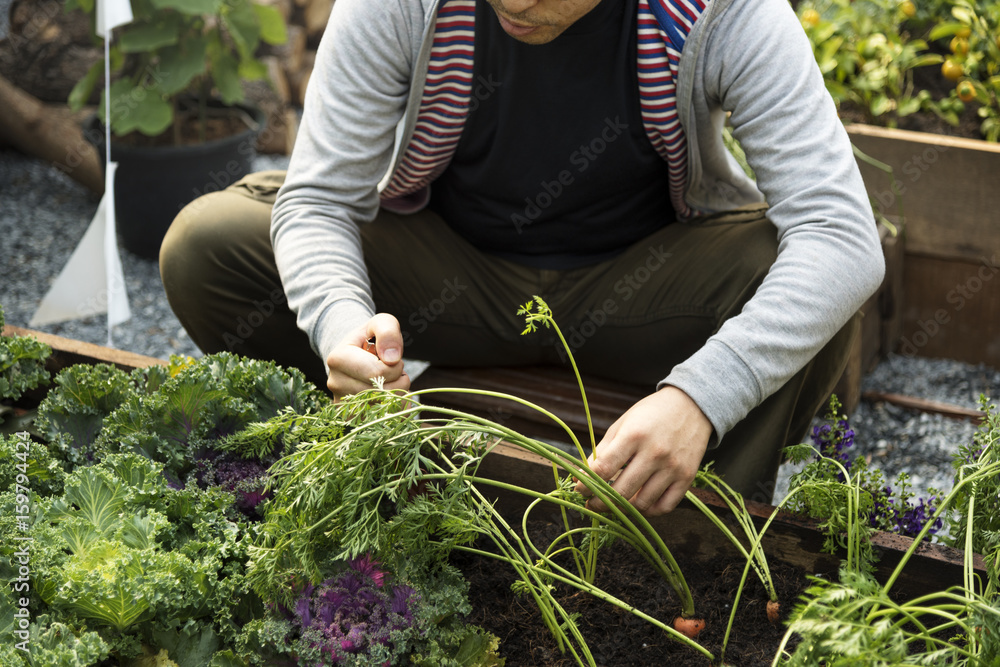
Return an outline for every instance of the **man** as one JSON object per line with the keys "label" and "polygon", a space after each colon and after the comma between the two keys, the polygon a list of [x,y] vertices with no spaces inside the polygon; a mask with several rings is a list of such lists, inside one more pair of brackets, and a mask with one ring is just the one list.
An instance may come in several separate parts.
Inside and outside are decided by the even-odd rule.
{"label": "man", "polygon": [[[316,376],[313,353],[326,361],[326,384],[336,397],[366,388],[379,375],[387,388],[408,388],[402,355],[443,364],[535,364],[561,361],[552,336],[519,337],[518,307],[536,293],[547,299],[563,329],[575,331],[574,353],[583,371],[656,386],[615,423],[599,446],[595,469],[646,514],[667,513],[681,500],[701,462],[707,461],[744,495],[770,501],[782,446],[800,439],[843,368],[860,306],[882,280],[883,264],[875,226],[851,149],[795,16],[783,0],[439,0],[338,0],[317,56],[289,174],[264,174],[196,202],[178,216],[161,253],[163,281],[176,312],[202,350],[228,349],[297,366]],[[726,115],[757,177],[748,180],[724,147],[721,134]],[[374,336],[377,357],[364,350]]]}

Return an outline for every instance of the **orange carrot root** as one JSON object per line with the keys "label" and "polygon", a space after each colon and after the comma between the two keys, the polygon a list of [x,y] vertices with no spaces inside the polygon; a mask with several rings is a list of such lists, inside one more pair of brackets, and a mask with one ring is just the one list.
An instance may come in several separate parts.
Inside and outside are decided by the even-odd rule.
{"label": "orange carrot root", "polygon": [[687,637],[691,639],[695,639],[705,627],[706,623],[703,619],[691,618],[684,618],[682,615],[675,618],[673,625],[674,629]]}
{"label": "orange carrot root", "polygon": [[780,616],[780,602],[773,600],[768,600],[766,607],[767,619],[773,624],[777,624]]}

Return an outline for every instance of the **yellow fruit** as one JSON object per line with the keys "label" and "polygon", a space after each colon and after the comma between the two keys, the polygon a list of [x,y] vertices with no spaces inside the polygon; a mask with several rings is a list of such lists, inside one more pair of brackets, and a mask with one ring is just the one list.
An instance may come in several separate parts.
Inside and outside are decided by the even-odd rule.
{"label": "yellow fruit", "polygon": [[948,79],[954,81],[958,81],[963,74],[963,69],[961,65],[955,61],[948,59],[942,64],[941,71],[943,76]]}
{"label": "yellow fruit", "polygon": [[969,81],[960,81],[956,87],[956,92],[959,99],[964,102],[972,102],[976,97],[976,93],[975,86]]}
{"label": "yellow fruit", "polygon": [[802,14],[801,19],[804,24],[811,27],[815,27],[820,22],[821,18],[819,12],[814,9],[805,9]]}
{"label": "yellow fruit", "polygon": [[916,12],[916,6],[910,0],[906,0],[900,4],[900,9],[906,17],[913,17]]}
{"label": "yellow fruit", "polygon": [[956,36],[950,41],[950,48],[953,53],[957,55],[963,56],[967,54],[969,50],[969,43],[967,39]]}
{"label": "yellow fruit", "polygon": [[963,26],[956,32],[956,36],[961,38],[966,39],[971,35],[971,28],[967,26]]}

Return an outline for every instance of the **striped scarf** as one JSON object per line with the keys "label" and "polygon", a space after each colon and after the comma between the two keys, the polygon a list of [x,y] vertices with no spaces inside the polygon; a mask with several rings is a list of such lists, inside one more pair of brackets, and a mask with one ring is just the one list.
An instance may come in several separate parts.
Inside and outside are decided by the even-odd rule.
{"label": "striped scarf", "polygon": [[[439,8],[426,80],[413,135],[389,184],[381,194],[383,200],[405,197],[424,189],[444,171],[456,150],[472,98],[475,13],[475,0],[444,0]],[[640,104],[645,131],[654,148],[668,164],[670,196],[675,211],[683,219],[693,214],[684,199],[687,183],[687,149],[676,106],[676,80],[680,56],[687,36],[710,0],[638,0],[638,41],[637,60]]]}

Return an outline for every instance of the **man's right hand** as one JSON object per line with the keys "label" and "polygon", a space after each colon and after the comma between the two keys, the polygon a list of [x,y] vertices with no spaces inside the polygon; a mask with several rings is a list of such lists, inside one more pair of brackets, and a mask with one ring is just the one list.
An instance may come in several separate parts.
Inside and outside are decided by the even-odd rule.
{"label": "man's right hand", "polygon": [[[327,357],[328,377],[327,385],[336,400],[346,395],[372,388],[372,378],[379,377],[384,378],[383,388],[409,390],[410,380],[404,369],[402,334],[398,320],[390,314],[380,313],[371,318],[366,324],[344,339]],[[375,355],[365,349],[366,341],[375,338]]]}

